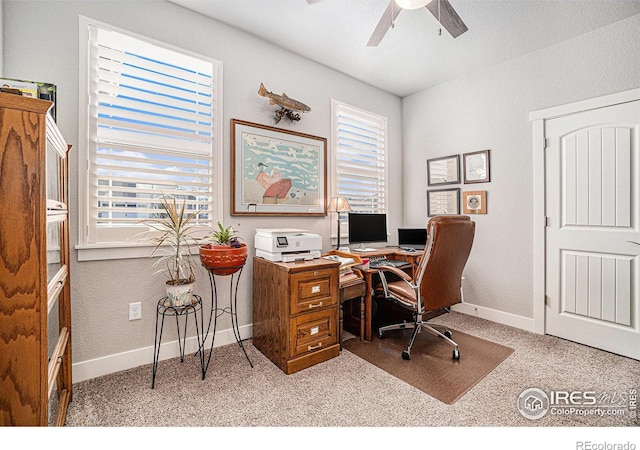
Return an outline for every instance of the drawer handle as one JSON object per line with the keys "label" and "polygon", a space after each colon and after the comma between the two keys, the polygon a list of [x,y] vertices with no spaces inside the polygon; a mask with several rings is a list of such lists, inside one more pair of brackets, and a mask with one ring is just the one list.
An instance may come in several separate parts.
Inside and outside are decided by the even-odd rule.
{"label": "drawer handle", "polygon": [[316,304],[309,304],[308,308],[311,309],[321,307],[323,304],[322,300],[321,302],[320,302]]}
{"label": "drawer handle", "polygon": [[311,351],[322,347],[322,343],[320,343],[315,346],[313,346],[309,345],[308,347],[308,351]]}

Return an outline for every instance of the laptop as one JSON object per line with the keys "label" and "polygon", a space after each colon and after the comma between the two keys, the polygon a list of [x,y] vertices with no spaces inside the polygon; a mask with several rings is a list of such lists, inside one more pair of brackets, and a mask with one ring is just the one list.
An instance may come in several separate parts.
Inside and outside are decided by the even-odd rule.
{"label": "laptop", "polygon": [[427,239],[427,232],[426,228],[398,228],[398,246],[403,249],[419,250],[423,250],[425,247]]}

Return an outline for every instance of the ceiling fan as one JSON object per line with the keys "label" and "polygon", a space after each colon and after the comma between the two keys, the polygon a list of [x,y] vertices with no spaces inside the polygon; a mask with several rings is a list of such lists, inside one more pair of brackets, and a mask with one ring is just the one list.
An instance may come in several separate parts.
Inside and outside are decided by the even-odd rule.
{"label": "ceiling fan", "polygon": [[[448,0],[390,0],[388,5],[373,33],[368,41],[367,46],[377,46],[381,41],[389,28],[393,27],[397,17],[403,9],[418,9],[424,7],[431,12],[441,25],[455,38],[467,31],[468,29]],[[317,3],[322,0],[307,0],[307,4],[312,4]]]}

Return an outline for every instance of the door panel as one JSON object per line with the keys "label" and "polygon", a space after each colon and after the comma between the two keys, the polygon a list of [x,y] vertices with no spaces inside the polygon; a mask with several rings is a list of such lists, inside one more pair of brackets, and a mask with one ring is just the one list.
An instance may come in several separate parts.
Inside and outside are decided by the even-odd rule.
{"label": "door panel", "polygon": [[639,256],[640,246],[632,242],[640,242],[640,196],[638,182],[640,111],[640,100],[577,113],[546,121],[545,126],[546,147],[545,152],[546,192],[546,288],[547,302],[545,320],[545,331],[550,334],[634,358],[640,359]]}
{"label": "door panel", "polygon": [[631,258],[618,255],[601,255],[570,251],[563,251],[563,270],[562,277],[563,281],[562,296],[560,304],[560,313],[577,315],[627,326],[631,326],[631,304],[630,300],[631,284]]}

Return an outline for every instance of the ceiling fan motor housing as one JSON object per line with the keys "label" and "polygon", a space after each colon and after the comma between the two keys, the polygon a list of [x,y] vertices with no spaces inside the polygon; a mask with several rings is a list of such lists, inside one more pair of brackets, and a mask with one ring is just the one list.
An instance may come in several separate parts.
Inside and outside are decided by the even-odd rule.
{"label": "ceiling fan motor housing", "polygon": [[405,9],[417,9],[423,7],[424,7],[432,1],[433,0],[395,0],[395,2],[400,8]]}

